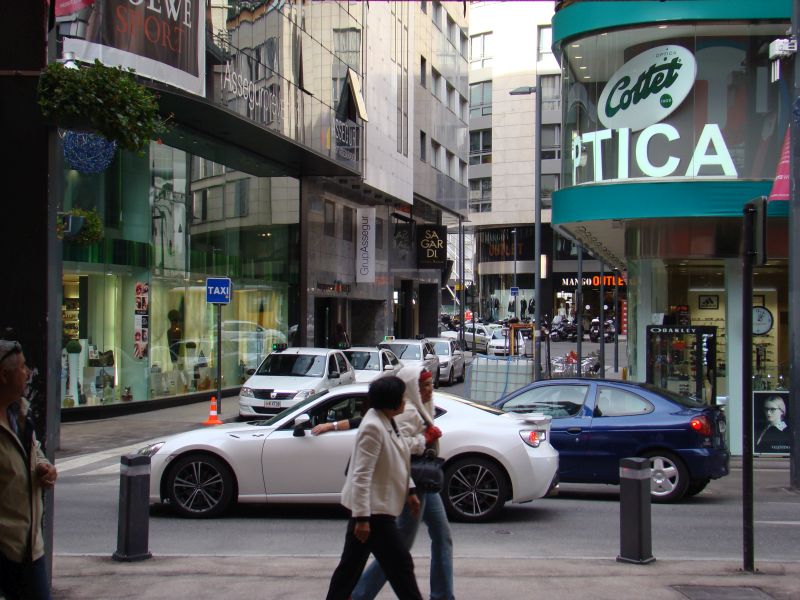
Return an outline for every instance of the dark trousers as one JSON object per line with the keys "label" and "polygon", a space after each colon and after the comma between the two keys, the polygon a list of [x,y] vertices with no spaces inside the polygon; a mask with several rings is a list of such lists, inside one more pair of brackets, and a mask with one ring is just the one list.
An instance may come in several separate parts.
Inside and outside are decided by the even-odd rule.
{"label": "dark trousers", "polygon": [[44,556],[30,563],[17,563],[8,559],[0,552],[0,590],[7,600],[51,600],[49,581]]}
{"label": "dark trousers", "polygon": [[370,534],[365,544],[361,543],[352,532],[356,521],[352,518],[348,520],[346,537],[343,552],[339,563],[332,576],[326,600],[345,600],[350,596],[364,569],[370,553],[374,555],[384,572],[395,593],[400,600],[423,600],[415,578],[413,561],[410,553],[400,536],[394,518],[386,515],[373,515],[370,519]]}

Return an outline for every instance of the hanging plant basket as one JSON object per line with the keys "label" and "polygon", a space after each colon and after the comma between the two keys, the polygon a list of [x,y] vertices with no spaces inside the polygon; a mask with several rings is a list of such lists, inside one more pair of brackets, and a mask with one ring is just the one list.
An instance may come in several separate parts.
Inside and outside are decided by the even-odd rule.
{"label": "hanging plant basket", "polygon": [[68,167],[86,174],[92,174],[104,171],[111,163],[115,155],[117,146],[116,142],[97,134],[77,131],[66,131],[63,136],[63,147],[64,157]]}
{"label": "hanging plant basket", "polygon": [[155,93],[137,82],[131,69],[104,66],[99,60],[92,65],[77,68],[68,68],[57,62],[50,63],[41,75],[38,88],[39,102],[43,115],[61,128],[93,131],[116,143],[126,150],[141,153],[166,130],[165,122],[160,117]]}
{"label": "hanging plant basket", "polygon": [[90,211],[78,208],[74,208],[62,214],[71,217],[71,220],[76,220],[83,221],[79,228],[73,226],[73,230],[66,230],[62,220],[57,223],[57,237],[80,245],[90,245],[98,242],[104,238],[104,227],[101,219],[95,208]]}

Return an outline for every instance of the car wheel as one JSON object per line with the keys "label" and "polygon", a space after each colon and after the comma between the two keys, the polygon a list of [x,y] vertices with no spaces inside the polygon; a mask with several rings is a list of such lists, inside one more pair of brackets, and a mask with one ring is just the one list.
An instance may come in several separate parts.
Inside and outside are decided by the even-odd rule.
{"label": "car wheel", "polygon": [[502,510],[508,495],[508,485],[505,474],[494,462],[478,457],[472,457],[458,460],[450,464],[445,472],[442,496],[447,512],[451,519],[464,522],[484,522],[494,519]]}
{"label": "car wheel", "polygon": [[680,459],[672,453],[664,451],[655,451],[644,454],[644,458],[650,458],[651,472],[651,499],[655,502],[663,503],[677,501],[685,495],[689,484],[688,470]]}
{"label": "car wheel", "polygon": [[451,365],[448,375],[447,381],[447,385],[450,386],[454,385],[454,371],[455,367]]}
{"label": "car wheel", "polygon": [[708,479],[702,479],[700,480],[692,480],[689,484],[685,496],[687,497],[691,497],[696,495],[703,491],[708,484],[710,480]]}
{"label": "car wheel", "polygon": [[194,454],[180,457],[169,470],[167,482],[167,492],[171,507],[182,517],[207,518],[218,516],[228,508],[233,498],[234,479],[230,469],[221,459],[207,454]]}

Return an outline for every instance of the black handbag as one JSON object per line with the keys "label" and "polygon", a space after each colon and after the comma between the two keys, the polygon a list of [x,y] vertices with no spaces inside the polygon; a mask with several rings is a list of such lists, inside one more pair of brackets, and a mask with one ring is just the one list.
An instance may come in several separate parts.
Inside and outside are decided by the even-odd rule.
{"label": "black handbag", "polygon": [[425,492],[441,492],[443,485],[443,469],[444,459],[436,456],[430,449],[424,452],[423,455],[412,455],[411,460],[411,476],[417,488]]}

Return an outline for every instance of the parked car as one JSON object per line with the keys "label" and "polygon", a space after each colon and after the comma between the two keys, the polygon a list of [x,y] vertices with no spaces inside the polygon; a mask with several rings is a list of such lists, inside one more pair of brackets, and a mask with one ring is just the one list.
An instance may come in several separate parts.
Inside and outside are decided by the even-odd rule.
{"label": "parked car", "polygon": [[[486,354],[490,356],[508,356],[511,352],[511,337],[510,329],[506,328],[494,328],[492,331],[492,337],[488,344]],[[526,346],[525,345],[526,339],[531,339],[525,337],[522,331],[517,330],[514,348],[514,356],[521,356],[525,355]]]}
{"label": "parked car", "polygon": [[434,378],[434,387],[439,387],[440,373],[439,360],[430,341],[426,338],[420,339],[390,339],[379,343],[378,347],[390,349],[402,362],[406,366],[419,366],[424,367],[432,373]]}
{"label": "parked car", "polygon": [[[361,416],[368,388],[367,383],[334,388],[323,396],[311,397],[267,420],[223,425],[174,435],[139,451],[151,457],[150,498],[152,503],[164,502],[183,517],[213,517],[221,514],[233,503],[338,503],[357,430],[350,429],[313,436],[307,430],[319,423]],[[525,502],[545,496],[554,485],[558,467],[558,455],[548,441],[550,418],[545,416],[515,415],[460,399],[451,395],[434,392],[435,424],[443,431],[439,455],[445,459],[443,497],[448,514],[454,519],[477,522],[497,518],[506,502]]]}
{"label": "parked car", "polygon": [[404,365],[395,355],[391,350],[385,348],[371,347],[353,347],[342,351],[345,355],[355,370],[355,380],[359,383],[368,383],[383,373],[396,375]]}
{"label": "parked car", "polygon": [[560,482],[619,484],[619,460],[630,457],[649,458],[652,467],[651,496],[655,502],[670,502],[698,494],[711,480],[725,476],[729,471],[729,453],[725,442],[726,418],[720,409],[648,384],[607,380],[560,379],[534,382],[493,402],[493,406],[518,413],[542,413],[552,416],[551,441],[560,454]]}
{"label": "parked car", "polygon": [[[463,329],[464,333],[464,339],[467,349],[477,352],[487,352],[488,343],[491,338],[491,330],[487,325],[480,323],[474,324],[470,321],[465,324]],[[442,337],[447,337],[453,339],[460,339],[460,332],[456,331],[446,331],[441,334]]]}
{"label": "parked car", "polygon": [[438,338],[428,338],[432,345],[439,360],[439,376],[440,380],[444,379],[448,385],[453,385],[455,381],[463,382],[465,378],[465,374],[466,366],[463,352],[459,349],[458,341],[448,337],[442,337]]}
{"label": "parked car", "polygon": [[253,417],[276,414],[310,396],[324,392],[334,387],[355,382],[355,371],[343,353],[338,349],[315,348],[288,348],[271,352],[264,360],[255,372],[244,384],[239,393],[239,413],[241,417]]}

